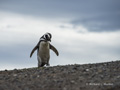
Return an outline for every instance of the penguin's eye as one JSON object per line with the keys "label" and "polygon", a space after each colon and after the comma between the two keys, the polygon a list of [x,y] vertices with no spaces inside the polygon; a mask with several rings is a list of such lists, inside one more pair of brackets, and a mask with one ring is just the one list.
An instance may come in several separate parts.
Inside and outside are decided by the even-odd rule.
{"label": "penguin's eye", "polygon": [[48,38],[48,35],[45,35],[46,39]]}

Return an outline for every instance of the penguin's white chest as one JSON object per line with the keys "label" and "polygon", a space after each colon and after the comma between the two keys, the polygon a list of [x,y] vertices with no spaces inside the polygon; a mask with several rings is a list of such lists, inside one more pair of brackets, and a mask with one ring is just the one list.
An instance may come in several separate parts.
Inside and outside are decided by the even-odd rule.
{"label": "penguin's white chest", "polygon": [[49,53],[49,42],[46,42],[42,41],[39,46],[39,50],[38,53],[41,59],[44,60],[48,60],[50,56]]}

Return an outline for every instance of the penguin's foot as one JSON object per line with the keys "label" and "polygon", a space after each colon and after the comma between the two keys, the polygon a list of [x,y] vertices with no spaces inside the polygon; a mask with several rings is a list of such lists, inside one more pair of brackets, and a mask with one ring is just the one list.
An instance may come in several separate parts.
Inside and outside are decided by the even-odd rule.
{"label": "penguin's foot", "polygon": [[49,62],[48,64],[47,62],[46,66],[50,66]]}

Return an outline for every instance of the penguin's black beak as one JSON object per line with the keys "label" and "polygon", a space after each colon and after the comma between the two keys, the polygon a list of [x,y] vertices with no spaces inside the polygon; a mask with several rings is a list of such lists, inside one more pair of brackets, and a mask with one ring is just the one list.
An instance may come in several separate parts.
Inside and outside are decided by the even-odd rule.
{"label": "penguin's black beak", "polygon": [[47,40],[51,42],[51,39]]}
{"label": "penguin's black beak", "polygon": [[48,39],[46,40],[51,42],[51,39],[50,38],[46,38]]}

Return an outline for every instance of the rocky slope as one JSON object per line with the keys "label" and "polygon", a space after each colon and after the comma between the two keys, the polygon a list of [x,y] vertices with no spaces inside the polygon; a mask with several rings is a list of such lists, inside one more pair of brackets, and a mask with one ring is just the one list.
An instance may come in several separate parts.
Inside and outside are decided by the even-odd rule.
{"label": "rocky slope", "polygon": [[120,61],[113,61],[115,62],[111,62],[92,64],[77,65],[79,64],[72,65],[60,66],[49,67],[33,68],[23,69],[19,70],[15,69],[10,71],[6,70],[4,71],[0,71],[0,90],[120,90]]}

